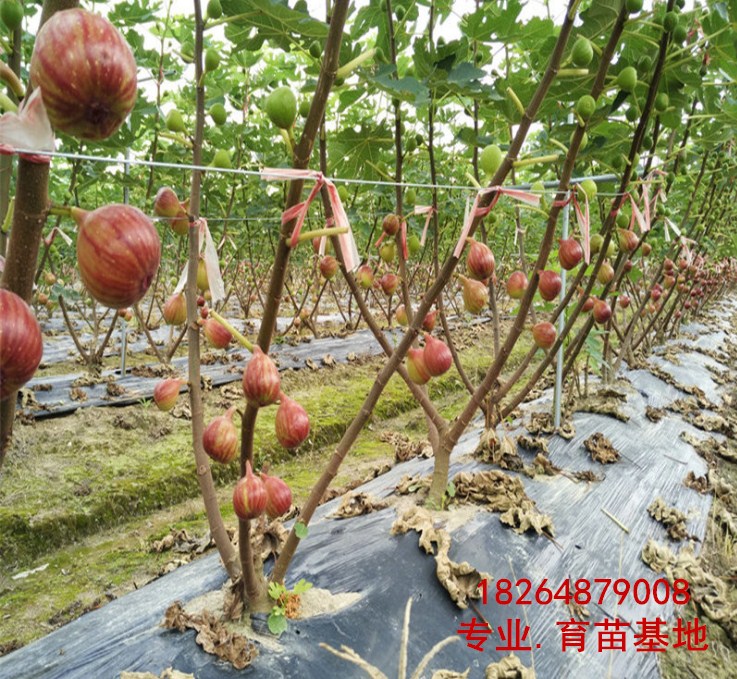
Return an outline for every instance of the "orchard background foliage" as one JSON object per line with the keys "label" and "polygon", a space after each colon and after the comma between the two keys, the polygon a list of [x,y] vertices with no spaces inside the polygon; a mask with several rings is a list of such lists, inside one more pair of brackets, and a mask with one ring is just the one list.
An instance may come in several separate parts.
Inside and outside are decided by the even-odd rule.
{"label": "orchard background foliage", "polygon": [[[155,216],[161,244],[161,264],[133,309],[121,311],[148,335],[163,323],[184,326],[162,351],[150,342],[160,364],[168,365],[186,336],[189,399],[195,464],[213,538],[248,610],[271,608],[262,565],[251,551],[251,534],[265,508],[270,519],[290,511],[291,493],[253,447],[260,412],[276,403],[275,438],[290,451],[308,438],[311,414],[281,390],[268,350],[290,332],[318,334],[318,308],[339,316],[348,330],[366,324],[387,356],[359,411],[344,430],[326,467],[303,506],[268,579],[280,585],[314,511],[395,373],[401,377],[423,410],[435,465],[427,506],[445,507],[450,452],[479,411],[490,430],[508,417],[555,365],[570,386],[591,369],[608,381],[624,359],[629,362],[733,286],[737,275],[734,197],[737,58],[737,2],[604,0],[561,3],[477,2],[327,2],[324,8],[270,0],[183,2],[81,3],[108,18],[130,44],[138,71],[138,97],[118,132],[96,142],[58,132],[51,167],[8,155],[0,156],[0,251],[7,254],[1,285],[25,299],[45,319],[59,308],[91,373],[100,372],[103,350],[117,321],[92,285],[84,286],[74,249],[57,232],[76,238],[82,212],[122,202]],[[37,25],[78,2],[48,0],[42,5],[3,0],[2,107],[12,115],[28,81]],[[205,426],[200,376],[201,346],[226,347],[234,339],[255,355],[245,372],[237,429],[232,408]],[[465,370],[447,318],[482,314],[492,323],[491,363],[480,377]],[[210,461],[240,469],[233,502],[239,521],[238,555],[229,538],[217,502]],[[442,415],[424,385],[453,367],[469,399],[453,420]],[[16,395],[1,401],[1,462],[10,443]],[[94,325],[95,345],[82,347],[69,323],[69,308]],[[153,395],[162,410],[173,406],[183,382],[171,381]],[[212,254],[201,265],[200,244],[206,233],[208,220]],[[389,341],[383,330],[397,324],[406,328],[400,340]],[[350,264],[349,228],[361,260]],[[282,170],[279,181],[266,181],[262,169]],[[223,299],[216,288],[215,261],[223,274]],[[515,346],[523,356],[517,366],[507,364]],[[312,203],[298,208],[317,181]],[[571,214],[569,239],[561,230]]]}

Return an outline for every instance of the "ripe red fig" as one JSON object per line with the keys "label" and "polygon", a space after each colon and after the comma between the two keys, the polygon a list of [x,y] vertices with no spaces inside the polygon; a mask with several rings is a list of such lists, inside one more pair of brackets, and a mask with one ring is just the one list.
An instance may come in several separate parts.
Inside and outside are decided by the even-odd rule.
{"label": "ripe red fig", "polygon": [[266,475],[263,471],[260,475],[266,490],[267,498],[266,511],[267,515],[271,520],[287,513],[291,507],[292,501],[292,494],[288,484],[278,477]]}
{"label": "ripe red fig", "polygon": [[387,296],[391,295],[395,293],[399,285],[399,278],[396,274],[390,273],[385,273],[379,280],[379,284],[384,292]]}
{"label": "ripe red fig", "polygon": [[581,261],[583,257],[583,250],[576,238],[559,239],[559,246],[558,257],[561,267],[566,270],[571,270],[577,266]]}
{"label": "ripe red fig", "polygon": [[427,369],[424,358],[424,350],[417,348],[409,348],[407,355],[407,369],[410,379],[415,383],[419,385],[425,384],[429,381],[431,376]]}
{"label": "ripe red fig", "polygon": [[629,307],[631,301],[628,295],[624,294],[618,297],[618,304],[620,308],[625,309]]}
{"label": "ripe red fig", "polygon": [[528,280],[526,275],[521,271],[515,271],[510,276],[507,282],[507,286],[506,287],[508,295],[513,299],[520,299],[523,297],[528,285]]}
{"label": "ripe red fig", "polygon": [[277,438],[280,444],[289,450],[297,447],[306,440],[309,434],[310,426],[308,415],[302,406],[282,393],[280,395],[280,404],[277,410],[275,422],[275,429]]}
{"label": "ripe red fig", "polygon": [[280,392],[280,378],[278,370],[273,361],[259,347],[255,345],[252,357],[244,369],[242,381],[243,390],[247,401],[255,407],[267,406],[274,403],[278,400]]}
{"label": "ripe red fig", "polygon": [[236,409],[233,405],[224,415],[213,418],[203,432],[203,446],[207,454],[216,461],[225,464],[235,459],[238,450],[239,438],[232,419]]}
{"label": "ripe red fig", "polygon": [[654,301],[658,301],[662,295],[662,291],[659,289],[654,287],[651,291],[650,294],[652,300]]}
{"label": "ripe red fig", "polygon": [[209,309],[207,305],[206,304],[201,307],[200,308],[200,316],[203,320],[207,320],[209,316]]}
{"label": "ripe red fig", "polygon": [[356,281],[362,289],[367,290],[373,286],[374,280],[373,269],[367,264],[360,266],[355,275]]}
{"label": "ripe red fig", "polygon": [[451,352],[449,348],[443,341],[436,338],[429,334],[425,334],[425,346],[423,351],[423,355],[425,366],[429,375],[433,377],[442,375],[450,369],[453,361]]}
{"label": "ripe red fig", "polygon": [[670,289],[675,285],[675,281],[676,281],[675,277],[671,275],[666,275],[663,280],[663,285],[666,289]]}
{"label": "ripe red fig", "polygon": [[629,259],[625,261],[623,269],[624,273],[628,273],[632,270],[633,266],[633,262]]}
{"label": "ripe red fig", "polygon": [[53,127],[66,133],[83,139],[100,140],[108,138],[120,127],[134,106],[137,94],[137,65],[129,45],[120,33],[105,17],[80,9],[69,9],[57,12],[43,25],[36,39],[30,65],[30,75],[33,86],[40,89],[47,113]]}
{"label": "ripe red fig", "polygon": [[465,310],[473,314],[479,314],[488,306],[489,300],[489,291],[487,286],[482,282],[467,278],[464,276],[460,276],[463,288],[462,293]]}
{"label": "ripe red fig", "polygon": [[178,399],[181,386],[186,382],[178,378],[170,378],[161,381],[156,384],[153,394],[154,401],[159,410],[164,411],[170,411],[175,405]]}
{"label": "ripe red fig", "polygon": [[13,292],[0,287],[0,401],[4,400],[31,379],[41,361],[43,348],[40,326],[26,302]]}
{"label": "ripe red fig", "polygon": [[495,269],[495,261],[494,256],[491,250],[487,245],[472,238],[466,239],[470,244],[470,248],[467,257],[467,266],[470,276],[475,279],[481,281],[485,280],[491,277]]}
{"label": "ripe red fig", "polygon": [[552,301],[559,295],[562,285],[562,281],[560,275],[553,271],[547,270],[538,271],[539,279],[539,291],[542,298],[547,301]]}
{"label": "ripe red fig", "polygon": [[613,280],[614,276],[614,270],[612,266],[608,261],[604,261],[601,266],[597,274],[597,280],[603,285],[607,284]]}
{"label": "ripe red fig", "polygon": [[610,320],[612,313],[609,304],[603,300],[599,299],[594,299],[593,316],[596,323],[601,324],[605,324]]}
{"label": "ripe red fig", "polygon": [[161,187],[157,193],[154,203],[154,214],[167,219],[174,232],[180,235],[187,235],[189,227],[189,220],[187,212],[174,191],[169,187]]}
{"label": "ripe red fig", "polygon": [[680,319],[682,316],[682,312],[679,310],[677,310],[674,315],[674,316],[676,319]]}
{"label": "ripe red fig", "polygon": [[620,249],[626,252],[631,253],[638,247],[639,239],[635,232],[625,229],[617,229],[618,233],[618,240]]}
{"label": "ripe red fig", "polygon": [[545,321],[536,323],[532,328],[532,332],[535,343],[538,347],[546,350],[553,346],[557,336],[555,328],[552,323]]}
{"label": "ripe red fig", "polygon": [[435,327],[436,323],[436,319],[438,311],[436,310],[438,309],[428,312],[423,320],[422,329],[428,332],[432,332]]}
{"label": "ripe red fig", "polygon": [[36,297],[37,303],[40,305],[45,305],[48,303],[49,299],[47,294],[43,293],[38,293]]}
{"label": "ripe red fig", "polygon": [[401,304],[396,308],[395,313],[395,317],[400,326],[405,327],[408,325],[408,317],[406,311],[405,305]]}
{"label": "ripe red fig", "polygon": [[648,243],[647,242],[642,244],[641,249],[642,254],[645,258],[647,256],[651,253],[652,249],[652,246]]}
{"label": "ripe red fig", "polygon": [[142,299],[149,287],[159,265],[161,248],[158,234],[152,222],[143,212],[132,206],[112,204],[89,212],[74,207],[70,211],[78,226],[77,259],[82,280],[90,293],[101,304],[117,309],[133,305]]}
{"label": "ripe red fig", "polygon": [[330,280],[336,276],[339,266],[338,262],[332,255],[326,255],[319,261],[319,269],[322,275],[325,279]]}
{"label": "ripe red fig", "polygon": [[206,301],[204,296],[202,295],[198,295],[196,302],[198,307],[202,307],[206,305]]}
{"label": "ripe red fig", "polygon": [[171,295],[164,305],[163,310],[163,316],[166,323],[170,325],[180,325],[185,322],[187,318],[186,299],[183,293]]}
{"label": "ripe red fig", "polygon": [[205,336],[212,347],[220,349],[227,347],[232,339],[231,333],[213,318],[208,318],[204,323],[203,328]]}
{"label": "ripe red fig", "polygon": [[267,492],[263,481],[252,473],[250,461],[246,461],[246,475],[237,482],[233,495],[233,504],[236,515],[242,520],[247,520],[256,518],[262,514],[266,507],[268,500]]}
{"label": "ripe red fig", "polygon": [[664,269],[666,273],[671,271],[673,270],[675,265],[673,261],[669,258],[665,258],[664,263]]}
{"label": "ripe red fig", "polygon": [[389,213],[384,219],[382,223],[382,228],[384,232],[389,236],[394,236],[398,231],[400,227],[400,221],[398,217],[394,214]]}
{"label": "ripe red fig", "polygon": [[685,271],[688,267],[688,263],[687,262],[684,258],[680,258],[678,262],[678,266],[681,271]]}
{"label": "ripe red fig", "polygon": [[684,308],[687,310],[691,308],[692,304],[690,300],[686,300],[684,303]]}
{"label": "ripe red fig", "polygon": [[582,307],[582,312],[587,313],[591,311],[593,309],[594,305],[594,298],[589,296],[584,303]]}

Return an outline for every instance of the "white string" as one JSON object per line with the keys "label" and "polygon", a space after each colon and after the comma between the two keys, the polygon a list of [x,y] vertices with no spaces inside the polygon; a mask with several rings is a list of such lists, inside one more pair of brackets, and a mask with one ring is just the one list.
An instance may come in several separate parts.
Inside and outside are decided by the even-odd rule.
{"label": "white string", "polygon": [[[165,169],[188,170],[261,177],[261,170],[249,170],[238,168],[222,168],[184,163],[173,163],[130,158],[118,158],[54,151],[44,151],[42,155],[70,160],[79,160],[112,164],[130,165]],[[354,178],[331,178],[334,183],[393,187],[400,186],[409,188],[455,190],[467,191],[477,193],[479,187],[451,184],[426,184],[411,182],[393,182],[382,180],[369,180]],[[532,187],[524,189],[531,193],[556,193],[558,189],[552,188],[538,189]],[[294,178],[287,175],[280,175],[277,168],[270,175],[286,180],[290,180]],[[37,150],[15,149],[17,154],[39,154]],[[617,193],[601,192],[597,195],[612,197],[624,195],[624,193]]]}

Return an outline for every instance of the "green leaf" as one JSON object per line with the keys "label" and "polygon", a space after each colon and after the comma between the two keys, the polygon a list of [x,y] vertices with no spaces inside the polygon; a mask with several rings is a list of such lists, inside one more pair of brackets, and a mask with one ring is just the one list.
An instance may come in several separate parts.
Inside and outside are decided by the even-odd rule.
{"label": "green leaf", "polygon": [[450,498],[451,498],[455,497],[456,493],[456,489],[455,485],[453,481],[449,481],[446,488],[446,495]]}
{"label": "green leaf", "polygon": [[278,636],[287,630],[288,626],[288,622],[282,611],[275,607],[272,611],[267,620],[268,627],[271,633]]}
{"label": "green leaf", "polygon": [[305,539],[308,535],[308,528],[303,522],[299,521],[295,524],[294,528],[296,536],[300,539]]}
{"label": "green leaf", "polygon": [[271,599],[278,600],[281,595],[286,592],[286,588],[282,584],[274,582],[270,582],[268,586],[268,593]]}
{"label": "green leaf", "polygon": [[277,0],[222,0],[223,14],[232,19],[226,24],[225,35],[237,48],[246,48],[247,41],[253,38],[252,29],[256,29],[259,38],[269,40],[288,52],[297,41],[324,40],[328,33],[328,26],[324,22],[314,19],[303,13],[292,9]]}
{"label": "green leaf", "polygon": [[313,585],[309,582],[301,578],[294,586],[292,590],[293,594],[301,594],[311,589]]}

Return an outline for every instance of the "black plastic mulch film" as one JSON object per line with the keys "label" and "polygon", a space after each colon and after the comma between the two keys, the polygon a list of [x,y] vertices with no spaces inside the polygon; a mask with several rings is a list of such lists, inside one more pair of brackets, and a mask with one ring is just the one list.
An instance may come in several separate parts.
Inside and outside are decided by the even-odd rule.
{"label": "black plastic mulch film", "polygon": [[[685,394],[644,369],[622,372],[632,385],[621,407],[629,422],[598,414],[578,413],[573,416],[576,433],[570,442],[554,435],[549,442],[551,462],[569,472],[590,470],[605,478],[601,482],[575,483],[564,475],[519,478],[540,512],[552,516],[556,541],[529,533],[519,535],[499,522],[499,514],[481,510],[451,534],[450,558],[491,574],[488,604],[475,604],[494,630],[516,619],[531,628],[527,639],[533,650],[515,653],[541,679],[584,677],[638,678],[659,677],[656,653],[637,652],[632,640],[637,620],[663,618],[672,625],[678,615],[672,604],[636,604],[631,595],[618,607],[616,598],[606,597],[601,607],[588,605],[590,626],[584,652],[561,651],[560,622],[572,617],[564,603],[501,606],[492,601],[499,579],[530,579],[534,589],[545,579],[553,590],[567,578],[593,581],[597,578],[656,581],[664,576],[649,569],[640,556],[649,538],[678,551],[685,543],[670,543],[663,526],[650,517],[646,508],[658,497],[688,515],[687,530],[703,541],[712,498],[685,487],[682,481],[690,470],[700,477],[707,472],[706,462],[680,436],[685,430],[702,439],[707,435],[670,411],[657,423],[645,418],[645,406],[662,407]],[[435,576],[435,561],[418,547],[418,533],[389,536],[397,514],[393,507],[348,520],[326,518],[341,500],[337,499],[320,507],[290,569],[288,586],[303,578],[334,593],[359,592],[362,598],[339,612],[291,622],[279,641],[280,651],[263,648],[250,668],[239,671],[203,651],[194,641],[194,632],[165,631],[160,625],[167,607],[176,600],[187,601],[222,586],[227,577],[214,552],[79,619],[0,660],[1,678],[90,679],[118,677],[122,670],[160,672],[169,666],[203,679],[243,676],[316,679],[366,676],[363,671],[319,647],[321,641],[335,648],[347,645],[390,677],[395,677],[406,601],[413,598],[408,650],[408,677],[430,648],[476,616],[472,609],[457,609]],[[699,386],[713,402],[720,403],[720,390],[706,364],[722,369],[733,369],[686,347],[717,349],[734,329],[729,326],[737,302],[723,302],[710,328],[695,323],[683,329],[697,338],[678,340],[679,366],[656,354],[651,362],[676,377],[679,384]],[[469,671],[469,678],[483,677],[485,666],[509,654],[494,648],[504,644],[496,630],[485,642],[483,653],[467,647],[464,637],[442,649],[424,673],[429,678],[438,669]],[[358,489],[377,496],[389,496],[403,475],[430,474],[433,460],[413,459]],[[598,651],[593,625],[615,615],[633,624],[627,631],[627,651]],[[463,437],[453,455],[451,477],[460,470],[473,471],[490,468],[470,458],[482,431],[477,426]],[[582,442],[596,432],[602,432],[623,455],[617,463],[603,466],[592,461]],[[550,393],[525,407],[525,411],[550,409]],[[519,449],[524,462],[530,464],[535,454]],[[601,510],[606,510],[630,531],[626,532]]]}

